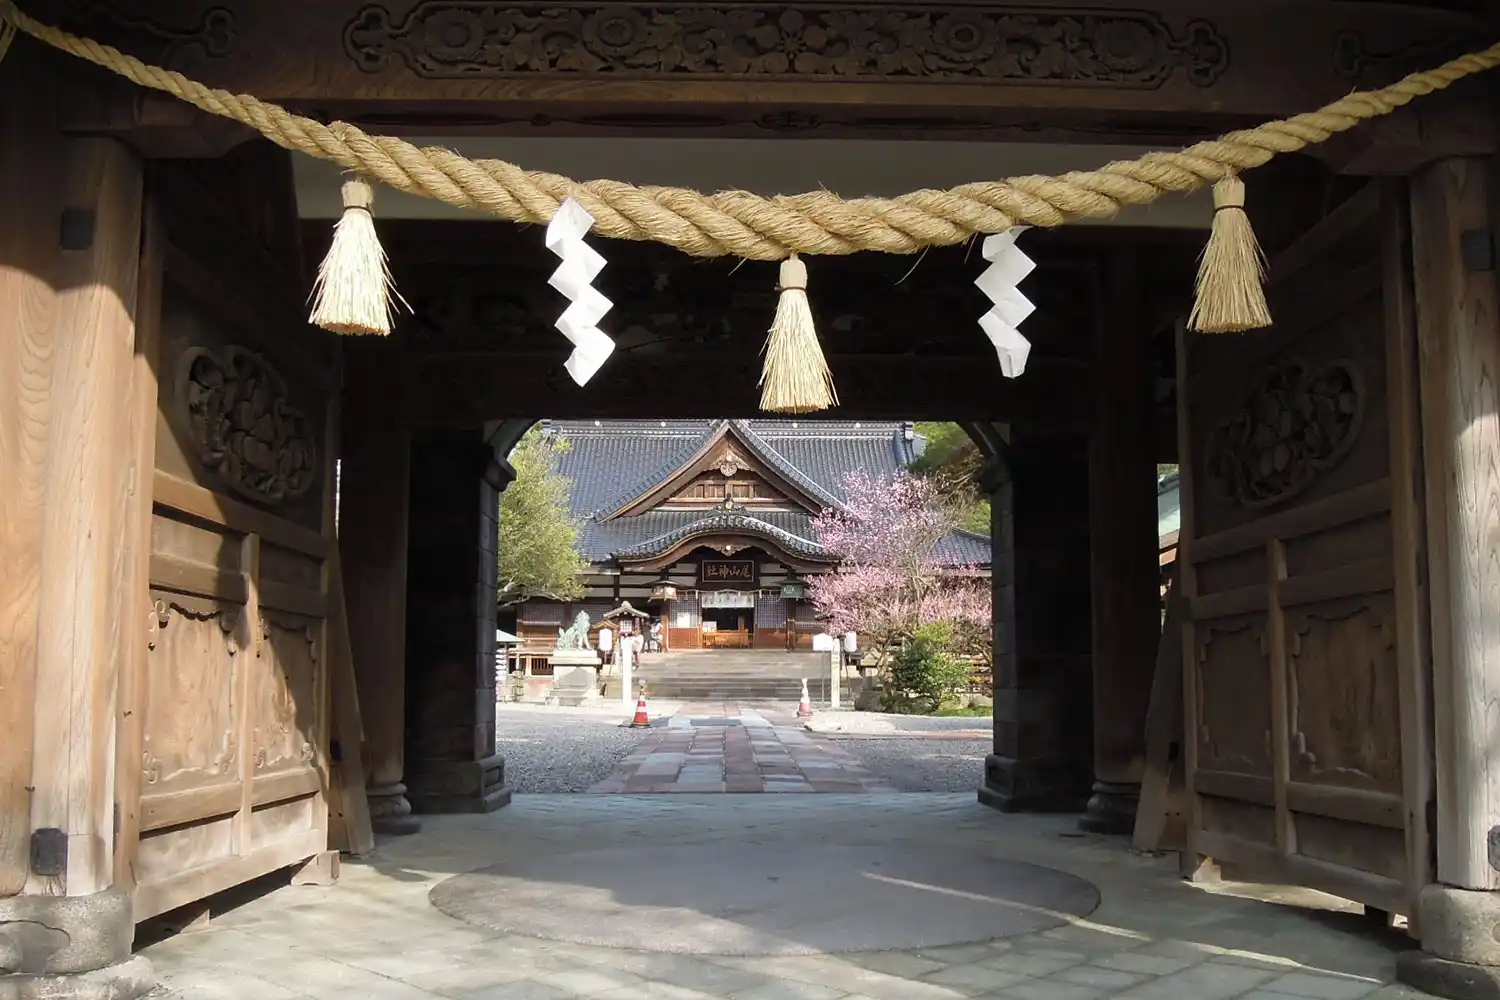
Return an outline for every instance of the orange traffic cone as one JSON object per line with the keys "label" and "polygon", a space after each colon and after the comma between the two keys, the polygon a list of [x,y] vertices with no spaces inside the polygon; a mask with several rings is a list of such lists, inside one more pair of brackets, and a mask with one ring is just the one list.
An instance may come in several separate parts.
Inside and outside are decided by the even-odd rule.
{"label": "orange traffic cone", "polygon": [[807,685],[807,681],[804,677],[801,682],[801,694],[797,712],[797,718],[809,718],[813,716]]}
{"label": "orange traffic cone", "polygon": [[650,723],[647,711],[645,692],[644,685],[639,692],[637,704],[633,718],[630,724],[631,728],[649,728]]}

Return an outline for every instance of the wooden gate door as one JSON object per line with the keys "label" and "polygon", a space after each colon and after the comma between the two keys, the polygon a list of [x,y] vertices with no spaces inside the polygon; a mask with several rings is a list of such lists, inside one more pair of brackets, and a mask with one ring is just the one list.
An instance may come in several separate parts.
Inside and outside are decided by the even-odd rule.
{"label": "wooden gate door", "polygon": [[1432,796],[1423,546],[1415,366],[1404,192],[1399,185],[1374,181],[1271,261],[1273,329],[1234,336],[1183,335],[1178,347],[1179,439],[1182,468],[1182,581],[1190,610],[1184,633],[1187,780],[1190,793],[1189,849],[1255,879],[1310,886],[1392,913],[1414,913],[1416,894],[1430,879],[1429,808]]}
{"label": "wooden gate door", "polygon": [[307,325],[291,168],[287,153],[257,142],[218,160],[153,162],[149,174],[143,282],[153,299],[140,310],[155,359],[156,399],[140,401],[153,412],[155,468],[150,536],[148,649],[123,680],[117,783],[121,813],[118,875],[135,889],[135,918],[144,919],[324,851],[327,837],[328,689],[325,662],[337,368],[328,338]]}

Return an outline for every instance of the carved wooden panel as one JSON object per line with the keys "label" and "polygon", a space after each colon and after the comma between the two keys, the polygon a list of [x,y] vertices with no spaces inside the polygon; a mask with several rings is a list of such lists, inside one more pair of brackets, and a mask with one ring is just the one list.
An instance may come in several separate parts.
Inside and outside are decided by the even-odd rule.
{"label": "carved wooden panel", "polygon": [[[309,4],[303,0],[182,0],[165,6],[152,0],[65,0],[64,24],[215,86],[298,103],[384,102],[358,109],[393,132],[426,112],[449,128],[513,123],[541,130],[572,120],[684,131],[766,118],[768,128],[816,128],[825,117],[963,129],[1015,118],[1018,131],[1039,126],[1133,127],[1215,113],[1258,119],[1299,112],[1406,67],[1423,69],[1484,34],[1483,20],[1428,5],[1299,2],[1138,4],[1130,0],[974,4],[960,0],[595,0],[563,5],[540,0],[390,0]],[[1047,114],[1055,108],[1097,109],[1087,116]]]}
{"label": "carved wooden panel", "polygon": [[1268,776],[1271,768],[1270,731],[1270,692],[1265,623],[1262,617],[1250,617],[1239,620],[1203,623],[1198,630],[1197,675],[1198,761],[1200,769]]}
{"label": "carved wooden panel", "polygon": [[1287,615],[1288,708],[1290,727],[1290,766],[1293,780],[1364,788],[1400,794],[1401,788],[1399,693],[1395,647],[1396,637],[1393,600],[1388,593],[1364,599],[1349,599],[1298,609]]}
{"label": "carved wooden panel", "polygon": [[241,609],[202,599],[158,593],[148,627],[147,688],[143,730],[142,791],[148,795],[237,781],[241,746],[237,725],[236,683],[248,657],[242,645]]}
{"label": "carved wooden panel", "polygon": [[216,476],[220,483],[235,493],[272,506],[305,496],[318,479],[318,453],[315,430],[304,411],[292,401],[286,382],[278,370],[262,356],[235,344],[216,351],[200,346],[187,347],[179,356],[174,391],[178,418],[197,461]]}
{"label": "carved wooden panel", "polygon": [[250,679],[249,722],[254,774],[260,775],[310,766],[317,762],[321,704],[322,651],[318,643],[319,623],[293,616],[267,612],[262,617],[262,655]]}
{"label": "carved wooden panel", "polygon": [[1030,84],[1089,84],[1154,89],[1179,69],[1195,87],[1212,85],[1228,64],[1228,48],[1211,23],[1197,19],[1177,31],[1159,15],[1142,11],[1058,10],[1038,5],[937,9],[916,4],[827,2],[812,4],[697,3],[690,5],[646,3],[577,3],[566,6],[523,0],[422,0],[401,17],[384,4],[367,4],[344,29],[345,51],[362,71],[378,74],[396,58],[417,77],[467,79],[539,73],[641,76],[717,76],[1022,80]]}
{"label": "carved wooden panel", "polygon": [[1212,432],[1203,466],[1209,480],[1229,502],[1244,508],[1268,507],[1291,499],[1306,490],[1320,473],[1332,468],[1348,454],[1360,430],[1364,409],[1363,381],[1358,366],[1340,361],[1318,364],[1297,359],[1285,362],[1265,373],[1246,396],[1242,409]]}

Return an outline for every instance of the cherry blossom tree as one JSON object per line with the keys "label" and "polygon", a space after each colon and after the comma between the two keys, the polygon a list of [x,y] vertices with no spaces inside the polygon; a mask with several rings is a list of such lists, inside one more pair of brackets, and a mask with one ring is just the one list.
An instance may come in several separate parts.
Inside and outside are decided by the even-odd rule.
{"label": "cherry blossom tree", "polygon": [[941,622],[951,624],[957,652],[989,659],[992,633],[990,584],[967,567],[941,567],[934,553],[941,540],[958,527],[961,514],[930,480],[903,473],[883,479],[858,471],[845,478],[843,507],[825,509],[812,525],[818,542],[844,559],[840,570],[811,578],[808,595],[835,634],[853,630],[860,634],[880,665],[890,647],[910,638],[925,624]]}

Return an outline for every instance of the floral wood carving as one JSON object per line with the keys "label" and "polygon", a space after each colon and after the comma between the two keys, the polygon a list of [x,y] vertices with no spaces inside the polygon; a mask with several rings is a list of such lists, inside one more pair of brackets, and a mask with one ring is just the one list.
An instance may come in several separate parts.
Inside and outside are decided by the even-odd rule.
{"label": "floral wood carving", "polygon": [[317,478],[315,438],[307,418],[291,401],[285,381],[260,355],[232,345],[217,353],[197,346],[187,349],[180,364],[176,389],[178,405],[190,442],[202,464],[216,473],[227,486],[244,496],[272,505],[304,496]]}
{"label": "floral wood carving", "polygon": [[511,0],[422,0],[401,18],[379,3],[366,6],[345,26],[345,51],[361,70],[380,73],[396,55],[416,75],[428,78],[486,78],[528,74],[616,74],[636,76],[721,75],[773,77],[960,79],[1143,88],[1158,88],[1179,68],[1196,87],[1213,85],[1228,64],[1228,46],[1208,21],[1192,21],[1178,34],[1156,13],[1122,10],[1069,10],[1003,5],[943,10],[909,3],[725,3],[673,4],[597,2],[565,5]]}
{"label": "floral wood carving", "polygon": [[722,456],[715,467],[725,478],[730,478],[740,471],[749,467],[742,458],[733,451],[729,451]]}
{"label": "floral wood carving", "polygon": [[75,8],[64,13],[64,23],[88,37],[99,38],[121,48],[128,48],[134,53],[160,65],[168,66],[177,63],[186,50],[197,50],[205,59],[216,60],[226,58],[234,48],[237,36],[234,12],[226,7],[213,7],[201,12],[191,27],[175,27],[144,18],[133,18],[118,12],[114,4],[95,2],[80,10]]}
{"label": "floral wood carving", "polygon": [[1348,453],[1360,430],[1364,405],[1364,384],[1354,363],[1342,361],[1324,364],[1293,360],[1271,370],[1252,388],[1241,410],[1211,433],[1204,462],[1207,473],[1230,502],[1245,508],[1261,508],[1283,502],[1305,491],[1320,475],[1338,464]]}

